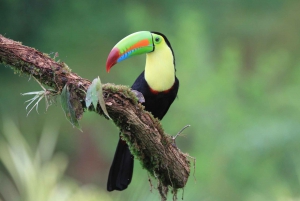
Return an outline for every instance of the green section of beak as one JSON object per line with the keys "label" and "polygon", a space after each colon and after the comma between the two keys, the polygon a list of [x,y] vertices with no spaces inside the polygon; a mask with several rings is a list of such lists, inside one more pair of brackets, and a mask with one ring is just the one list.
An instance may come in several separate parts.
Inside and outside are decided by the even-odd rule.
{"label": "green section of beak", "polygon": [[115,45],[108,56],[106,66],[107,71],[109,72],[110,68],[117,63],[122,61],[135,55],[138,55],[146,53],[152,52],[154,48],[153,45],[151,32],[147,31],[140,31],[127,36]]}

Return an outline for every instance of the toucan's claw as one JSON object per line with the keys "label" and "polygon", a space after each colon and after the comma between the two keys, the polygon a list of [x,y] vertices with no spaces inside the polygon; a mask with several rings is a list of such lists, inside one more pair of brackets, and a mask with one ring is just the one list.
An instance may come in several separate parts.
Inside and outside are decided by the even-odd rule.
{"label": "toucan's claw", "polygon": [[145,101],[145,99],[142,93],[136,90],[131,90],[136,96],[138,99],[139,103],[144,103]]}

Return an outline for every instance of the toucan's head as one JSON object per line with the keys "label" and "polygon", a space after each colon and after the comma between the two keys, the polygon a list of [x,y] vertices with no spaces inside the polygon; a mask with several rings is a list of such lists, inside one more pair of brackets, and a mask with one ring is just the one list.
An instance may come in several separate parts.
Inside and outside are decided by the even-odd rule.
{"label": "toucan's head", "polygon": [[112,67],[113,66],[117,63],[122,61],[135,55],[138,55],[146,53],[150,54],[157,50],[163,49],[167,46],[172,54],[173,59],[173,63],[175,66],[175,60],[173,51],[169,41],[167,39],[163,34],[157,32],[143,31],[139,31],[141,32],[136,32],[132,34],[131,34],[124,38],[115,45],[108,56],[106,64],[106,69],[108,73]]}

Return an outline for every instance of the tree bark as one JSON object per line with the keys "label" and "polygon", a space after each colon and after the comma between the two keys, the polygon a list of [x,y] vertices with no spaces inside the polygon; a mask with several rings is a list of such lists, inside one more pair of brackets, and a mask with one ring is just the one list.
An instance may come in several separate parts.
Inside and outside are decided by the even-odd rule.
{"label": "tree bark", "polygon": [[[172,137],[165,134],[159,121],[153,117],[150,113],[144,110],[142,105],[137,100],[135,94],[131,92],[130,88],[124,86],[109,84],[103,84],[103,91],[104,98],[109,115],[116,125],[119,127],[123,137],[127,142],[133,154],[149,172],[153,176],[158,179],[159,189],[165,190],[159,190],[161,194],[166,194],[169,187],[173,188],[173,192],[177,192],[177,188],[182,188],[186,185],[190,172],[190,164],[187,154],[181,152],[176,146]],[[96,110],[92,107],[86,109],[85,102],[85,98],[86,92],[91,82],[83,78],[72,72],[66,64],[62,62],[57,62],[48,55],[38,51],[33,48],[25,46],[20,43],[4,37],[0,34],[0,63],[10,66],[16,72],[20,74],[26,74],[35,77],[39,82],[53,88],[59,95],[66,84],[68,86],[71,97],[70,101],[76,115],[77,120],[81,118],[84,111],[88,110],[92,110],[103,116],[99,103]],[[167,196],[162,195],[163,200]]]}

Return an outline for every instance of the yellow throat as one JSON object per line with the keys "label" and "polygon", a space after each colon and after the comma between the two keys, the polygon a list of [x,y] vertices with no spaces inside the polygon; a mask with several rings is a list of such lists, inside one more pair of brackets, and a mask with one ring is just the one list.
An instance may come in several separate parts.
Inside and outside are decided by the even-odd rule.
{"label": "yellow throat", "polygon": [[166,45],[161,45],[163,46],[156,46],[154,51],[146,55],[145,77],[145,79],[152,90],[154,90],[160,92],[166,91],[172,87],[175,81],[175,70],[173,60],[173,56],[170,48]]}

